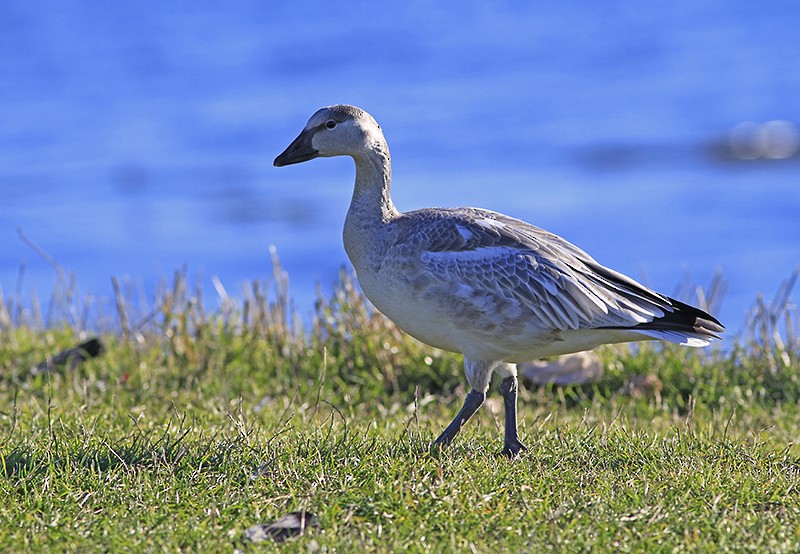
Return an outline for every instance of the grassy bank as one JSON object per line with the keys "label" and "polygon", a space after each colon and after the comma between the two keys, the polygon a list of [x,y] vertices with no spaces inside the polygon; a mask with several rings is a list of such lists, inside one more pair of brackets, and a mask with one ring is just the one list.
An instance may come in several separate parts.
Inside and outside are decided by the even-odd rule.
{"label": "grassy bank", "polygon": [[[106,306],[76,300],[63,286],[55,301],[23,310],[16,299],[4,298],[0,312],[0,551],[356,551],[617,551],[797,551],[800,546],[800,447],[796,443],[800,396],[797,315],[785,294],[771,304],[757,301],[743,336],[728,337],[724,348],[703,351],[656,345],[600,349],[607,374],[592,386],[523,386],[520,402],[521,434],[529,450],[513,463],[497,455],[502,445],[502,411],[495,382],[488,402],[448,451],[431,453],[429,445],[461,405],[465,391],[460,357],[413,342],[369,308],[346,274],[332,298],[319,301],[310,323],[297,321],[277,270],[277,291],[254,285],[240,304],[229,301],[220,286],[221,307],[212,313],[180,274],[148,304],[119,284],[116,298]],[[294,510],[315,515],[317,525],[283,543],[247,541],[245,532]],[[97,334],[104,345],[103,354],[80,363],[77,356],[56,356]],[[659,386],[638,387],[645,377]]]}

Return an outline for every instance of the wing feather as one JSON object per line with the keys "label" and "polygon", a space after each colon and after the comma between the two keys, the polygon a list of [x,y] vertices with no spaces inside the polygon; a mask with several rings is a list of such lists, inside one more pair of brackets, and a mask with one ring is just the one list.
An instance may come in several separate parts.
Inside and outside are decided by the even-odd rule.
{"label": "wing feather", "polygon": [[396,224],[409,227],[396,234],[400,239],[387,254],[387,258],[403,253],[419,256],[414,267],[441,290],[460,286],[462,302],[466,286],[474,298],[480,298],[484,306],[490,297],[498,305],[508,306],[508,302],[517,303],[528,318],[535,318],[542,328],[564,330],[608,327],[623,328],[653,321],[675,310],[668,298],[646,288],[630,278],[602,266],[587,254],[562,238],[527,223],[495,212],[470,208],[429,209],[406,213]]}

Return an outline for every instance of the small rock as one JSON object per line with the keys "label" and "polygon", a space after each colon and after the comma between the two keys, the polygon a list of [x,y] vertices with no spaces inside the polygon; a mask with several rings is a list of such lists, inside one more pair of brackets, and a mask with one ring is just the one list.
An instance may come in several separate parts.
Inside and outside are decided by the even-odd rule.
{"label": "small rock", "polygon": [[31,374],[36,375],[44,373],[53,369],[57,366],[65,365],[69,369],[73,369],[86,360],[99,356],[103,353],[105,349],[99,338],[92,338],[74,347],[63,351],[53,356],[31,369]]}
{"label": "small rock", "polygon": [[294,536],[302,535],[307,527],[319,527],[318,517],[314,514],[302,511],[288,513],[276,521],[268,524],[262,524],[256,525],[246,530],[243,534],[243,541],[248,542],[259,543],[271,539],[277,542],[282,542]]}
{"label": "small rock", "polygon": [[558,385],[582,384],[599,379],[603,375],[604,371],[602,362],[597,354],[587,351],[573,354],[562,355],[551,361],[536,361],[520,364],[521,376],[539,385],[550,383]]}
{"label": "small rock", "polygon": [[625,384],[622,390],[623,394],[636,398],[659,398],[663,385],[659,378],[653,374],[647,375],[638,375],[632,376],[626,380]]}

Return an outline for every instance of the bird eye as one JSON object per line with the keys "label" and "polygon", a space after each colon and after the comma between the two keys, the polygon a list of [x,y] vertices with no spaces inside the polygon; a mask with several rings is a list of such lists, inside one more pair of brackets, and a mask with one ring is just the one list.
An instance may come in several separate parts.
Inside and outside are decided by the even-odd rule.
{"label": "bird eye", "polygon": [[336,121],[332,120],[328,120],[325,125],[328,129],[332,129],[335,128],[336,124]]}

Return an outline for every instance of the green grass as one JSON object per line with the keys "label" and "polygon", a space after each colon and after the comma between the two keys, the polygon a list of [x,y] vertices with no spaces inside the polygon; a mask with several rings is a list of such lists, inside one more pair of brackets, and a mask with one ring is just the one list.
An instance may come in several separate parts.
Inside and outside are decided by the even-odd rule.
{"label": "green grass", "polygon": [[[20,310],[18,299],[3,298],[0,318],[0,551],[279,551],[479,552],[584,551],[631,552],[717,551],[796,552],[800,547],[800,447],[796,443],[800,393],[796,312],[787,300],[769,306],[758,300],[744,336],[728,339],[726,348],[702,351],[649,344],[600,350],[608,372],[600,382],[579,387],[522,387],[520,405],[521,435],[529,450],[513,463],[498,455],[502,445],[502,413],[495,382],[489,400],[448,451],[432,452],[429,445],[462,405],[465,386],[460,357],[415,343],[370,309],[346,274],[332,299],[320,301],[310,325],[296,322],[278,270],[277,291],[267,296],[265,286],[253,286],[240,307],[224,298],[220,309],[210,314],[180,275],[157,295],[154,312],[121,285],[111,308],[62,294],[42,312]],[[243,542],[244,531],[298,509],[319,515],[319,527],[281,544]],[[32,373],[40,362],[97,332],[107,348],[100,358]],[[631,396],[623,392],[628,381],[640,375],[658,375],[661,392]]]}

